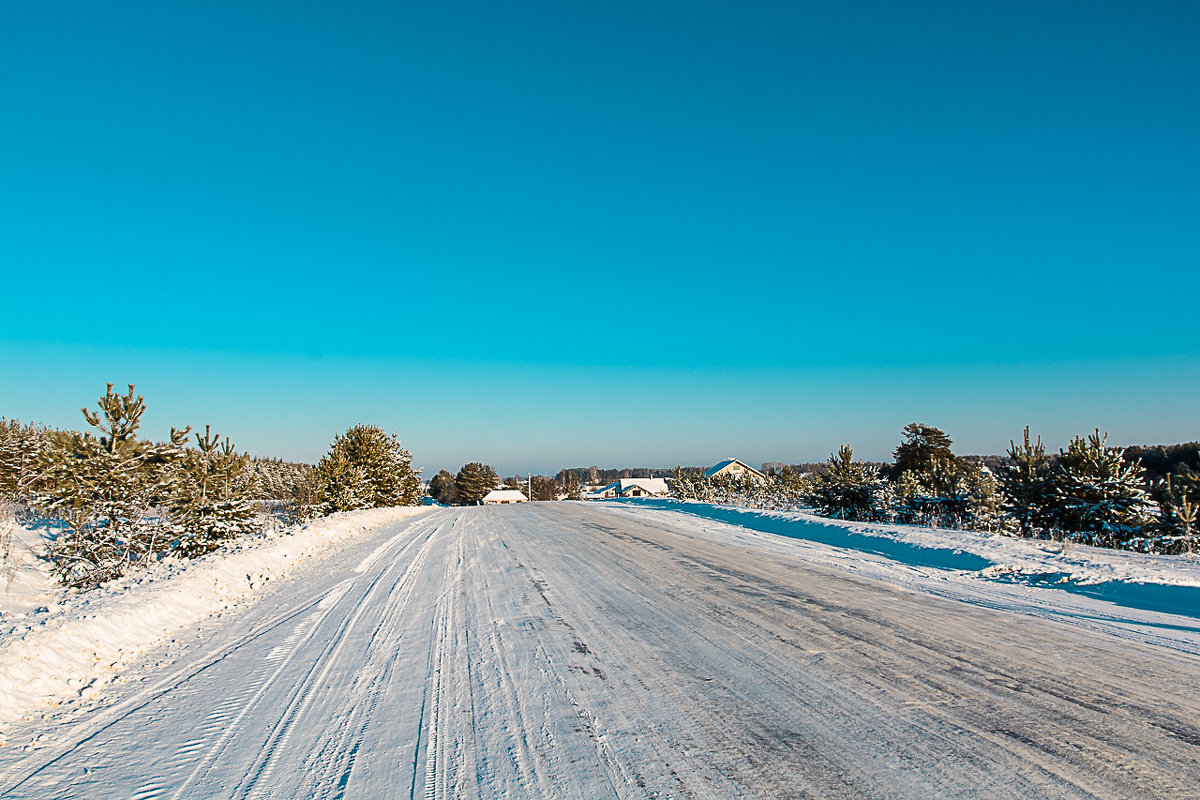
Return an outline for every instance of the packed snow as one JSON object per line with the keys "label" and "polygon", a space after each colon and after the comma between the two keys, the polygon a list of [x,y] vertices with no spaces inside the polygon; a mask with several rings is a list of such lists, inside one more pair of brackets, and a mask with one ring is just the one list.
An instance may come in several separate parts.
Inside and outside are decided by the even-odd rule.
{"label": "packed snow", "polygon": [[766,511],[688,501],[646,499],[613,506],[641,516],[649,509],[680,512],[696,519],[699,529],[707,529],[702,521],[724,522],[737,528],[711,527],[745,546],[798,555],[809,561],[936,594],[992,607],[1049,617],[1200,654],[1200,554],[1157,555],[982,532],[939,529],[919,526],[834,520],[803,511]]}
{"label": "packed snow", "polygon": [[[514,506],[438,509],[413,519],[346,517],[266,582],[250,569],[222,570],[223,581],[258,585],[245,600],[180,627],[122,667],[97,698],[42,707],[11,724],[8,747],[0,748],[0,795],[13,798],[352,797],[761,798],[804,797],[1200,797],[1200,697],[1186,690],[1200,674],[1196,616],[1143,608],[1055,588],[1067,584],[1010,577],[1061,572],[1077,582],[1195,588],[1195,561],[1144,557],[948,531],[838,523],[796,514],[767,514],[700,505],[529,503]],[[111,588],[112,597],[156,605],[154,580]],[[85,621],[88,606],[35,614]]]}

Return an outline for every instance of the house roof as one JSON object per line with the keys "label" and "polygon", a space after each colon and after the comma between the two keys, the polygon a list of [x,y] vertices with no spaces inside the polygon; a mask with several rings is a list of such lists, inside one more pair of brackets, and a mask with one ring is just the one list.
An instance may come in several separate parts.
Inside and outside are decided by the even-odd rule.
{"label": "house roof", "polygon": [[524,493],[517,490],[509,490],[493,490],[483,497],[484,502],[490,500],[496,501],[511,500],[526,500],[528,499]]}
{"label": "house roof", "polygon": [[709,478],[717,474],[731,465],[736,463],[746,470],[761,477],[764,477],[760,471],[741,461],[735,458],[728,458],[719,462],[705,471],[704,476]]}
{"label": "house roof", "polygon": [[619,480],[619,491],[623,493],[630,488],[636,486],[641,488],[646,491],[657,494],[659,493],[666,494],[669,490],[665,479],[661,478],[628,478]]}

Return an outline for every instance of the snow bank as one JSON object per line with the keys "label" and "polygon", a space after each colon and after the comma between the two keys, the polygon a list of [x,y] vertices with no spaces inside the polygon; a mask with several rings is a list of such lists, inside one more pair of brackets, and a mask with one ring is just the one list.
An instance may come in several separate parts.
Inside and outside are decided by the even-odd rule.
{"label": "snow bank", "polygon": [[[316,520],[294,531],[233,544],[196,560],[167,559],[152,568],[88,592],[75,592],[57,587],[39,586],[10,602],[0,621],[0,745],[3,729],[15,721],[28,718],[69,698],[92,698],[124,666],[179,631],[205,617],[229,607],[260,590],[267,581],[285,578],[299,563],[334,544],[360,534],[364,530],[429,511],[427,507],[406,507],[345,512]],[[19,610],[31,595],[45,597],[49,601],[33,610]]]}
{"label": "snow bank", "polygon": [[970,531],[951,530],[909,525],[834,520],[803,511],[765,511],[687,501],[645,499],[623,502],[629,505],[670,509],[755,530],[875,555],[909,566],[968,572],[982,580],[1052,589],[1100,599],[1129,608],[1200,618],[1200,557],[1154,555],[1043,540],[1027,539]]}

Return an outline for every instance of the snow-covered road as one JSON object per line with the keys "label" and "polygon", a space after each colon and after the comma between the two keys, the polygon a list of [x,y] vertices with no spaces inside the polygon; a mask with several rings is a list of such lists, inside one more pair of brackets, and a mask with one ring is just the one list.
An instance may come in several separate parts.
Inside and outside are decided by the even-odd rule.
{"label": "snow-covered road", "polygon": [[361,541],[308,564],[249,606],[202,624],[114,685],[103,705],[61,714],[0,749],[0,796],[7,798],[298,798],[985,797],[1200,797],[1200,658],[1051,620],[937,596],[812,562],[801,547],[760,546],[672,512],[564,502],[505,507],[448,509],[366,532]]}

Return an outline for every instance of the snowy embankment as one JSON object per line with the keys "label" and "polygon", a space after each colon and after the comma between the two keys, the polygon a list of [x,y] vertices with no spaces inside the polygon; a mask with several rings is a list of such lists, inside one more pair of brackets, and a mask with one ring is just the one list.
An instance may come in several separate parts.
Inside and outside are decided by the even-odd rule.
{"label": "snowy embankment", "polygon": [[[705,520],[746,528],[747,546],[778,548],[791,554],[803,550],[806,560],[903,585],[916,590],[966,600],[973,603],[1051,617],[1140,639],[1200,654],[1200,555],[1156,555],[978,532],[940,529],[909,525],[834,520],[803,511],[764,511],[690,501],[650,499],[614,502],[615,507],[668,510],[693,516],[702,527]],[[772,544],[761,535],[787,537]]]}
{"label": "snowy embankment", "polygon": [[[0,615],[0,741],[4,727],[72,698],[93,698],[124,666],[170,638],[172,634],[253,595],[269,581],[286,578],[297,565],[327,548],[359,534],[364,530],[430,510],[421,506],[338,513],[266,538],[234,543],[202,558],[191,560],[166,559],[148,571],[136,573],[89,592],[76,592],[47,584],[38,585],[33,570],[22,577],[24,590],[5,598]],[[41,604],[34,608],[30,598],[38,598]]]}

